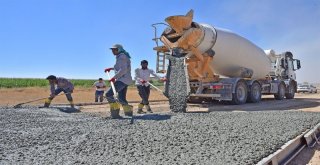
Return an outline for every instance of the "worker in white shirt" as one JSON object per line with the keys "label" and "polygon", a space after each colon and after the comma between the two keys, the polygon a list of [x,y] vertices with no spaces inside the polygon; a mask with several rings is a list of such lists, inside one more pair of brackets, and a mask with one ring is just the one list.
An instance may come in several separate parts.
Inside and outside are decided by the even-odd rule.
{"label": "worker in white shirt", "polygon": [[160,78],[152,69],[148,69],[148,62],[147,60],[143,60],[142,62],[141,60],[141,68],[137,68],[135,71],[135,83],[137,87],[139,94],[142,99],[141,103],[138,105],[138,109],[137,113],[141,114],[142,113],[146,113],[143,111],[143,107],[146,106],[147,110],[149,113],[153,113],[149,104],[150,87],[149,83],[150,79],[150,75],[152,75],[158,79],[162,81],[165,81],[165,79]]}
{"label": "worker in white shirt", "polygon": [[106,84],[103,80],[102,78],[98,78],[100,79],[93,84],[93,85],[96,89],[95,94],[95,102],[98,102],[98,100],[101,102],[103,102],[103,98],[104,92],[106,88]]}

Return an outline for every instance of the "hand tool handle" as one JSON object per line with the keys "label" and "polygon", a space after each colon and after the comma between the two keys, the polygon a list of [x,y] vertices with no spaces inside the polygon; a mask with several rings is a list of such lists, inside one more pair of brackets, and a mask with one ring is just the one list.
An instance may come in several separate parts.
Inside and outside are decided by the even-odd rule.
{"label": "hand tool handle", "polygon": [[[116,98],[117,98],[118,94],[115,89],[114,83],[111,81],[110,81],[111,87]],[[106,72],[109,78],[110,79],[111,79],[111,77],[109,73],[110,72]]]}
{"label": "hand tool handle", "polygon": [[161,92],[163,92],[163,91],[154,85],[149,82],[147,83],[157,90]]}

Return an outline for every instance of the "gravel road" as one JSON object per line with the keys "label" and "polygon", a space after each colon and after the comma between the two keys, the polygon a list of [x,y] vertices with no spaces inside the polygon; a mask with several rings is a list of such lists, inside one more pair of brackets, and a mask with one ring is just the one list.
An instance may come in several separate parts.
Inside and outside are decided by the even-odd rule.
{"label": "gravel road", "polygon": [[320,122],[320,113],[290,111],[244,112],[222,112],[174,114],[170,113],[150,114],[142,116],[137,116],[134,124],[130,125],[128,119],[118,120],[106,119],[86,113],[67,113],[55,108],[47,109],[29,108],[20,109],[0,108],[0,164],[254,164],[275,151],[286,142]]}

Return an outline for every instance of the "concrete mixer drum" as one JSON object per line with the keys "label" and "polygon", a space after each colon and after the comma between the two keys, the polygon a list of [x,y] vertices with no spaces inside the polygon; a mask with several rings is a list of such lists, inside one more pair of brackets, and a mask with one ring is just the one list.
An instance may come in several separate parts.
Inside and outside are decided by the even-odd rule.
{"label": "concrete mixer drum", "polygon": [[[276,99],[283,99],[285,95],[287,99],[292,99],[296,90],[296,76],[294,71],[301,68],[300,61],[293,58],[292,52],[286,52],[278,55],[273,51],[265,51],[248,40],[228,30],[214,27],[210,25],[193,22],[193,10],[191,10],[185,15],[168,16],[165,20],[169,25],[159,37],[155,36],[155,40],[163,42],[163,47],[158,45],[153,50],[171,52],[166,56],[171,56],[179,59],[184,58],[184,64],[183,68],[187,71],[183,79],[187,78],[187,83],[179,84],[183,86],[188,85],[184,89],[190,88],[189,98],[201,100],[229,100],[236,104],[242,104],[246,102],[259,102],[261,99],[261,94],[274,94]],[[176,68],[172,62],[169,67],[173,73],[172,69]],[[172,53],[173,49],[178,52]],[[187,95],[183,95],[182,99]]]}

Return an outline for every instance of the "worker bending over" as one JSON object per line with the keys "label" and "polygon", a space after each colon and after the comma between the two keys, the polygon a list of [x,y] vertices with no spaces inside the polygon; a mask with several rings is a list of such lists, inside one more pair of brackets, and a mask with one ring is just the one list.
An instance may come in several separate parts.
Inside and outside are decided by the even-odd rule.
{"label": "worker bending over", "polygon": [[149,104],[150,88],[149,82],[150,80],[150,75],[152,75],[159,80],[164,81],[166,80],[161,78],[151,69],[148,69],[148,62],[147,60],[143,60],[142,62],[141,60],[141,68],[137,68],[135,71],[135,83],[137,87],[139,94],[142,100],[140,104],[138,105],[138,109],[137,113],[141,114],[142,113],[146,113],[143,111],[143,107],[146,106],[148,112],[153,113]]}
{"label": "worker bending over", "polygon": [[70,81],[66,79],[61,77],[57,77],[53,75],[51,75],[46,78],[49,81],[51,94],[50,93],[50,97],[45,100],[44,108],[45,107],[50,107],[48,106],[52,103],[51,102],[55,97],[57,95],[63,91],[65,94],[72,108],[74,108],[73,97],[72,99],[71,93],[73,93],[74,87],[74,86]]}
{"label": "worker bending over", "polygon": [[128,86],[132,83],[131,70],[131,63],[130,58],[131,58],[128,52],[126,52],[120,44],[115,44],[114,46],[110,48],[112,52],[116,57],[116,63],[113,68],[107,68],[106,67],[105,72],[109,72],[114,69],[115,73],[114,77],[110,79],[110,83],[114,83],[115,89],[118,94],[118,98],[114,98],[114,94],[112,88],[108,88],[110,89],[106,92],[106,97],[110,105],[110,109],[111,115],[112,118],[116,119],[121,117],[119,114],[120,108],[120,104],[122,105],[124,112],[125,116],[132,116],[133,114],[133,106],[129,105],[126,99],[127,90]]}
{"label": "worker bending over", "polygon": [[106,86],[106,85],[102,78],[98,78],[100,79],[93,84],[93,85],[96,89],[95,94],[95,102],[98,102],[98,100],[101,102],[103,102],[103,96]]}

